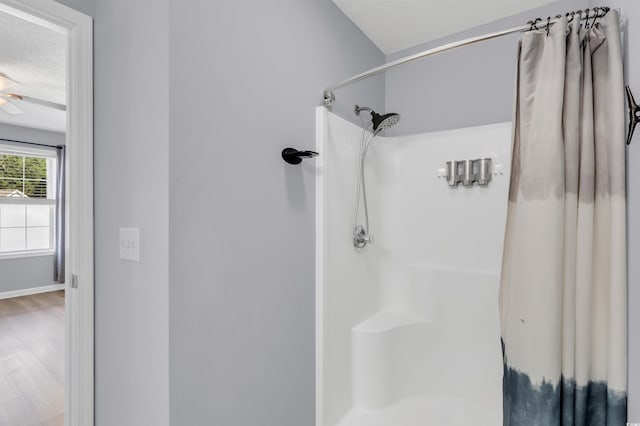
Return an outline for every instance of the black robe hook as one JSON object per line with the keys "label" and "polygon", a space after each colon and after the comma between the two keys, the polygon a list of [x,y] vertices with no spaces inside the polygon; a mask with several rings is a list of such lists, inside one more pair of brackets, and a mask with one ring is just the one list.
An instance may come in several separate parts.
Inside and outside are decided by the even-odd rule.
{"label": "black robe hook", "polygon": [[627,145],[630,144],[636,127],[640,119],[640,107],[637,105],[630,88],[627,84],[626,90],[629,114],[629,124],[627,138]]}
{"label": "black robe hook", "polygon": [[281,154],[283,159],[288,163],[294,165],[300,164],[303,160],[303,158],[312,158],[320,154],[316,152],[312,151],[300,151],[294,148],[284,148]]}

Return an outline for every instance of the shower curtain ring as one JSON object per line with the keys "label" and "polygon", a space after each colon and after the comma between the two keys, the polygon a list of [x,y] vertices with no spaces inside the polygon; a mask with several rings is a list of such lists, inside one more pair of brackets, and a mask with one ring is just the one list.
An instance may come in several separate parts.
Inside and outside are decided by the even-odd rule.
{"label": "shower curtain ring", "polygon": [[579,27],[582,28],[582,15],[583,11],[581,10],[579,10],[574,13],[579,16],[578,20],[579,18]]}
{"label": "shower curtain ring", "polygon": [[547,38],[549,35],[551,22],[551,18],[549,15],[547,19],[546,30],[546,34]]}
{"label": "shower curtain ring", "polygon": [[600,13],[598,18],[598,22],[599,24],[602,20],[607,14],[609,10],[609,8],[607,7],[601,7],[600,9]]}
{"label": "shower curtain ring", "polygon": [[531,25],[529,31],[538,30],[539,30],[538,25],[537,27],[538,22],[540,22],[543,20],[540,18],[536,18],[535,21],[529,21],[527,24]]}
{"label": "shower curtain ring", "polygon": [[534,21],[534,26],[535,30],[538,30],[539,32],[539,28],[537,26],[538,22],[542,22],[542,19],[540,18],[536,18],[535,23]]}
{"label": "shower curtain ring", "polygon": [[585,16],[586,14],[585,23],[585,29],[589,29],[590,10],[588,7],[586,10],[585,8]]}
{"label": "shower curtain ring", "polygon": [[594,7],[596,8],[592,9],[594,12],[593,20],[592,21],[590,25],[589,26],[589,21],[590,15],[587,16],[587,28],[592,28],[595,24],[597,16],[598,16],[597,7]]}

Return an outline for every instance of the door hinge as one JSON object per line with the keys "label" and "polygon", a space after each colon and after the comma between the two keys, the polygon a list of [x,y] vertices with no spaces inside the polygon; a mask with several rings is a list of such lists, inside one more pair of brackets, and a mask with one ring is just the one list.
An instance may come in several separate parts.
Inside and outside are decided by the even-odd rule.
{"label": "door hinge", "polygon": [[76,289],[78,288],[78,276],[74,274],[72,276],[71,284],[71,288]]}

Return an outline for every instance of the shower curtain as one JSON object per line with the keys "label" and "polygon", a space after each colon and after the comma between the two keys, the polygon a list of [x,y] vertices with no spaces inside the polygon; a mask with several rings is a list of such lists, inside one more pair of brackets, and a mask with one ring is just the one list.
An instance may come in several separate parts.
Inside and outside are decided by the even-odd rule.
{"label": "shower curtain", "polygon": [[500,294],[501,326],[504,360],[504,426],[624,426],[626,422],[626,267],[625,128],[622,57],[618,13],[610,11],[597,26],[581,29],[577,18],[569,24],[564,17],[549,29],[525,33],[520,44],[514,117],[513,158]]}

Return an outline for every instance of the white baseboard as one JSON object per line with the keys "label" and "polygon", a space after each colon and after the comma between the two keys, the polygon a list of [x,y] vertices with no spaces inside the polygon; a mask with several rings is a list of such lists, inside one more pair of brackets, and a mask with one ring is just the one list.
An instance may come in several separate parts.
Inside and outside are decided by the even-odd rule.
{"label": "white baseboard", "polygon": [[54,285],[50,285],[32,288],[5,292],[0,292],[0,300],[38,294],[49,292],[64,290],[65,288],[65,284],[56,284]]}

